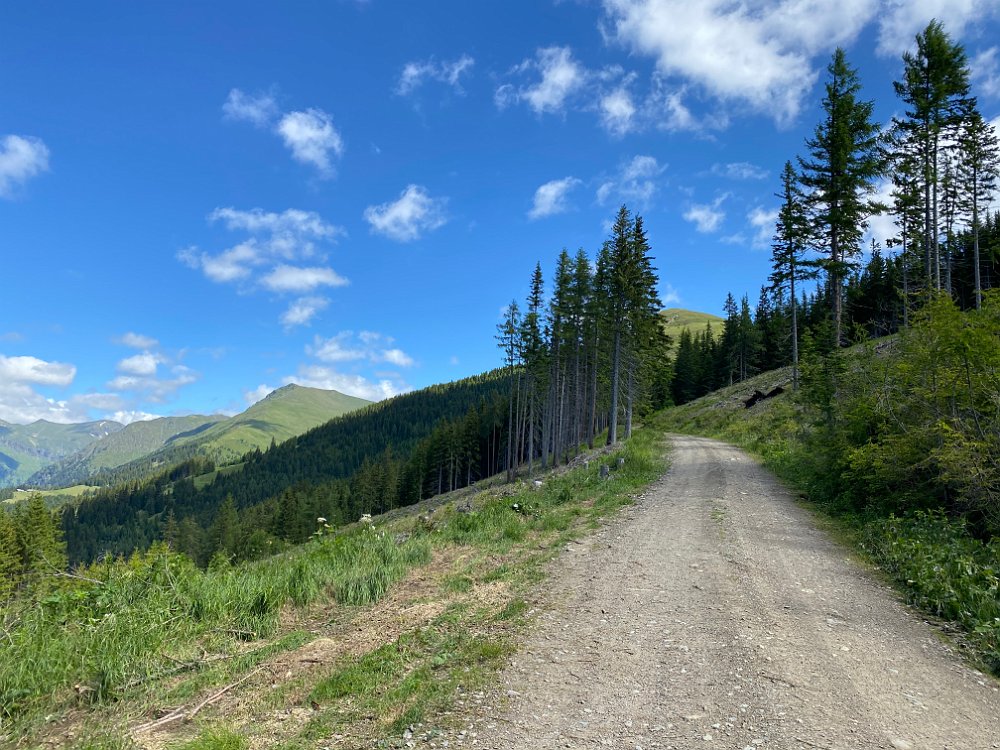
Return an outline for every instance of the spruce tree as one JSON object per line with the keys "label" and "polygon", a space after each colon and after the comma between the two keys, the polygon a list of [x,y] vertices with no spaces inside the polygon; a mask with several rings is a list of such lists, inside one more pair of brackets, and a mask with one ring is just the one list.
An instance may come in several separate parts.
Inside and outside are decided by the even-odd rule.
{"label": "spruce tree", "polygon": [[539,394],[544,391],[547,373],[547,353],[541,325],[544,290],[544,281],[540,263],[537,263],[531,279],[529,294],[526,303],[526,311],[521,323],[520,334],[520,345],[524,360],[526,384],[526,397],[528,402],[527,439],[528,445],[527,454],[529,477],[532,472],[536,446],[535,440],[537,431],[539,402]]}
{"label": "spruce tree", "polygon": [[814,235],[819,250],[826,256],[820,263],[826,273],[832,299],[835,347],[842,343],[843,283],[861,250],[860,243],[866,229],[869,216],[884,210],[872,197],[876,189],[876,180],[885,170],[878,126],[871,121],[874,103],[857,99],[861,86],[856,70],[848,64],[844,50],[838,47],[828,68],[828,79],[822,104],[825,115],[812,138],[806,142],[810,158],[800,161],[802,184],[809,193]]}
{"label": "spruce tree", "polygon": [[519,334],[521,319],[519,307],[516,300],[512,300],[505,311],[504,318],[497,327],[498,332],[496,338],[499,347],[503,353],[510,383],[508,412],[506,465],[507,481],[512,481],[515,475],[514,458],[514,407],[516,396],[517,382],[515,378],[516,371],[521,361]]}
{"label": "spruce tree", "polygon": [[961,45],[953,42],[939,21],[933,20],[916,38],[916,51],[903,53],[904,70],[902,80],[894,82],[895,92],[907,107],[904,119],[894,118],[894,128],[899,134],[895,143],[907,149],[920,166],[920,181],[923,192],[923,234],[925,284],[928,291],[941,288],[938,204],[942,142],[957,138],[960,125],[969,105],[969,71],[965,53]]}
{"label": "spruce tree", "polygon": [[806,198],[801,189],[798,176],[789,160],[785,165],[782,174],[782,191],[778,196],[781,200],[772,249],[772,272],[769,278],[772,288],[781,293],[788,289],[790,306],[793,391],[798,389],[798,366],[799,362],[796,282],[815,277],[815,269],[805,261],[804,256],[809,241],[810,231]]}
{"label": "spruce tree", "polygon": [[22,556],[14,523],[9,513],[0,507],[0,603],[6,601],[16,589],[19,583],[23,569]]}
{"label": "spruce tree", "polygon": [[608,244],[608,321],[611,340],[611,385],[607,445],[614,445],[618,440],[618,424],[620,405],[620,386],[624,337],[626,333],[628,296],[630,292],[631,268],[633,236],[633,222],[627,207],[623,205],[620,209],[612,228],[612,234]]}
{"label": "spruce tree", "polygon": [[64,542],[61,529],[52,514],[46,507],[41,495],[35,493],[30,499],[20,504],[15,519],[18,542],[22,556],[22,569],[25,577],[30,585],[37,587],[54,575],[64,572],[67,567],[66,546]]}
{"label": "spruce tree", "polygon": [[985,120],[971,102],[970,109],[965,115],[959,142],[961,157],[960,161],[961,203],[971,217],[970,228],[973,244],[974,291],[976,309],[982,308],[982,291],[980,245],[980,214],[983,207],[988,205],[996,189],[1000,175],[1000,148],[994,126]]}

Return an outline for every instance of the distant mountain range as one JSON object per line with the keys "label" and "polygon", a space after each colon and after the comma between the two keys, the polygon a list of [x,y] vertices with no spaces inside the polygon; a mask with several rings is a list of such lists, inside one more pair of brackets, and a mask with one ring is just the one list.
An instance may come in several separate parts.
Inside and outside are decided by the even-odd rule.
{"label": "distant mountain range", "polygon": [[0,420],[0,486],[12,486],[23,482],[40,469],[84,449],[90,444],[121,431],[125,425],[109,420],[72,424],[58,424],[42,420],[26,425],[11,424]]}
{"label": "distant mountain range", "polygon": [[[151,471],[197,456],[204,456],[220,464],[236,461],[247,452],[286,440],[341,415],[368,405],[369,401],[333,391],[289,385],[275,391],[240,414],[232,417],[195,415],[182,417],[169,417],[123,425],[113,422],[99,422],[82,425],[58,425],[47,423],[46,436],[51,434],[44,453],[36,451],[31,461],[26,461],[24,450],[11,457],[0,433],[0,465],[9,457],[16,469],[0,475],[0,483],[10,486],[20,484],[49,488],[141,478]],[[17,436],[17,446],[25,442],[22,434],[39,424],[23,426],[2,424]],[[49,443],[61,447],[57,452]]]}
{"label": "distant mountain range", "polygon": [[44,487],[61,487],[82,483],[90,476],[103,470],[112,469],[149,454],[161,448],[170,441],[184,435],[193,435],[227,418],[220,415],[212,416],[193,415],[181,417],[169,417],[132,423],[91,443],[56,462],[42,468],[26,479],[28,484]]}

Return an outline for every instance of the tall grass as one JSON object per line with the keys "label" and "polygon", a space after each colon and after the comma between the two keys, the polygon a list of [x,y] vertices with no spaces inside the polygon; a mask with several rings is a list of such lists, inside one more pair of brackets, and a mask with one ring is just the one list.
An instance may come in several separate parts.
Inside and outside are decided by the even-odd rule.
{"label": "tall grass", "polygon": [[375,603],[407,570],[430,560],[429,540],[415,536],[400,544],[386,535],[367,528],[314,540],[286,555],[233,567],[224,564],[202,572],[186,558],[160,545],[127,561],[107,561],[80,572],[92,581],[76,579],[43,599],[17,603],[3,613],[0,647],[0,717],[6,726],[43,711],[50,712],[70,706],[118,699],[158,677],[176,671],[179,663],[198,659],[203,651],[213,652],[226,649],[235,640],[252,640],[274,634],[283,605],[305,606],[326,595],[347,606]]}

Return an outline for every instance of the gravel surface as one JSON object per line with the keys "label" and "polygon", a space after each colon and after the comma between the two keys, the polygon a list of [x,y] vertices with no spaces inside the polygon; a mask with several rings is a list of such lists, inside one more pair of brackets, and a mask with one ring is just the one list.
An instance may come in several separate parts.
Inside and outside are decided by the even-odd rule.
{"label": "gravel surface", "polygon": [[535,626],[495,695],[475,695],[466,728],[434,737],[436,747],[537,748],[750,748],[846,750],[856,748],[983,750],[1000,747],[1000,694],[997,682],[969,668],[929,625],[867,574],[819,529],[774,478],[737,448],[706,439],[673,437],[672,469],[623,515],[580,545],[569,545],[541,598]]}

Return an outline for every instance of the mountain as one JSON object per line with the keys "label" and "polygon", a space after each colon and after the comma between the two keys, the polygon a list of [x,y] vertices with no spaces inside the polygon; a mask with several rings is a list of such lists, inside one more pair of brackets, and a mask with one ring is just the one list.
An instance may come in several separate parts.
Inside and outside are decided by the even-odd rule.
{"label": "mountain", "polygon": [[259,448],[265,448],[273,441],[279,443],[339,416],[366,406],[372,402],[331,390],[325,390],[290,384],[276,390],[241,413],[216,424],[197,435],[181,436],[170,442],[175,445],[197,445],[203,448],[206,455],[221,463],[239,459],[247,452]]}
{"label": "mountain", "polygon": [[197,457],[206,458],[219,465],[237,462],[248,452],[258,449],[265,449],[273,442],[280,443],[340,416],[370,405],[369,401],[335,391],[304,387],[292,384],[279,388],[241,413],[214,423],[169,437],[160,448],[113,468],[105,469],[91,475],[89,483],[111,485],[126,481],[145,478],[160,470]]}
{"label": "mountain", "polygon": [[677,308],[669,308],[660,312],[663,322],[664,331],[673,338],[673,347],[676,348],[680,333],[685,329],[689,329],[693,333],[704,330],[706,324],[711,323],[717,334],[721,332],[721,328],[725,321],[721,318],[712,314],[693,311]]}
{"label": "mountain", "polygon": [[40,469],[68,456],[107,436],[122,430],[124,426],[120,423],[108,420],[71,424],[59,424],[41,420],[25,425],[11,424],[0,420],[0,486],[12,486],[23,482]]}
{"label": "mountain", "polygon": [[103,470],[112,469],[147,455],[161,448],[170,441],[185,436],[193,436],[227,418],[220,416],[191,415],[180,417],[165,417],[153,420],[133,422],[121,429],[93,442],[72,454],[36,472],[27,480],[27,484],[39,487],[66,487],[84,482],[88,477]]}

